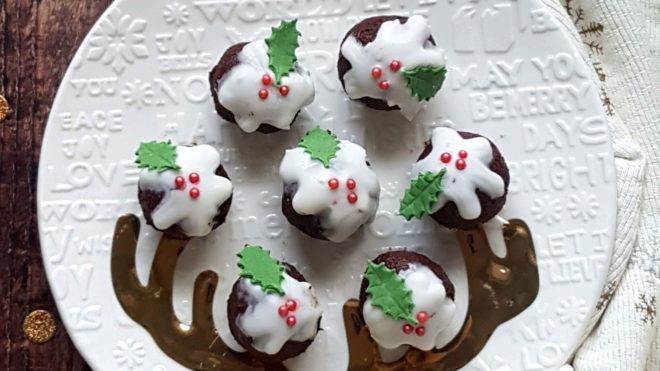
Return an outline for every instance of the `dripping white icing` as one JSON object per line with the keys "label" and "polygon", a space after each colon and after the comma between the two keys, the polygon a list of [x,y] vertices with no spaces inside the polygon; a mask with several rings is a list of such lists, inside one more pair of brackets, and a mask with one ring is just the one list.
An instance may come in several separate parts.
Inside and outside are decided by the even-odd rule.
{"label": "dripping white icing", "polygon": [[[421,172],[438,172],[445,167],[447,171],[442,180],[443,191],[438,197],[438,201],[432,205],[432,212],[436,212],[448,202],[453,201],[456,205],[460,216],[467,220],[475,220],[481,213],[481,206],[475,190],[479,190],[492,198],[497,198],[505,195],[505,187],[504,180],[496,173],[491,171],[489,167],[493,159],[492,149],[489,141],[483,137],[479,137],[468,139],[463,139],[458,132],[449,128],[441,127],[433,130],[432,141],[433,150],[427,157],[413,165],[411,176],[414,180]],[[467,156],[465,160],[466,166],[464,170],[459,170],[456,165],[461,150],[467,151]],[[443,163],[440,156],[444,153],[449,153],[452,160],[448,163]]]}
{"label": "dripping white icing", "polygon": [[495,255],[500,258],[505,258],[507,254],[507,249],[506,244],[503,233],[503,228],[509,224],[507,220],[504,219],[499,216],[495,216],[495,217],[483,224],[483,228],[489,243],[490,248]]}
{"label": "dripping white icing", "polygon": [[[274,74],[269,68],[268,47],[263,39],[246,44],[238,56],[239,63],[223,76],[219,81],[218,95],[220,103],[234,114],[237,123],[242,130],[249,133],[256,131],[262,122],[287,131],[299,110],[313,102],[315,94],[313,81],[309,73],[300,65],[296,63],[296,70],[289,75],[282,78],[281,85],[276,86]],[[262,78],[264,74],[269,74],[273,82],[267,87],[263,85]],[[278,90],[280,86],[289,86],[289,94],[283,97]],[[258,96],[261,89],[267,89],[269,93],[267,99],[263,100]]]}
{"label": "dripping white icing", "polygon": [[[422,16],[416,15],[409,18],[404,25],[398,19],[382,23],[374,41],[363,46],[354,36],[349,36],[341,47],[341,53],[351,64],[352,68],[344,74],[345,89],[350,98],[357,99],[368,97],[387,101],[389,106],[399,106],[401,112],[408,120],[412,120],[422,107],[423,103],[413,96],[401,71],[423,65],[444,65],[446,61],[444,50],[437,46],[432,45],[427,41],[431,35],[431,30],[426,19]],[[389,67],[392,60],[400,60],[402,68],[397,72],[392,71]],[[371,71],[376,66],[382,68],[382,78],[376,79],[372,76]],[[390,89],[382,90],[377,83],[386,79],[390,84]]]}
{"label": "dripping white icing", "polygon": [[[317,332],[322,310],[318,302],[313,289],[309,283],[298,281],[285,273],[282,287],[286,296],[265,293],[260,286],[254,285],[247,279],[240,279],[240,289],[246,295],[245,299],[248,304],[246,312],[237,318],[237,324],[242,332],[253,339],[252,346],[259,351],[272,355],[278,353],[287,341],[306,341],[314,338]],[[296,317],[296,323],[292,328],[286,324],[286,317],[281,317],[278,312],[278,308],[286,303],[289,298],[297,301],[297,308],[288,314]]]}
{"label": "dripping white icing", "polygon": [[403,328],[408,322],[404,320],[394,320],[383,312],[380,308],[372,306],[370,295],[366,299],[363,308],[363,315],[372,337],[384,349],[395,349],[403,345],[409,345],[422,350],[429,350],[442,345],[437,342],[438,337],[449,325],[455,312],[455,306],[454,301],[447,297],[445,288],[442,281],[428,267],[418,264],[410,264],[407,270],[399,272],[397,276],[404,279],[406,287],[412,291],[412,300],[414,304],[413,317],[423,310],[430,316],[424,324],[419,323],[415,328],[422,326],[426,329],[423,336],[418,336],[414,330],[410,335],[403,332]]}
{"label": "dripping white icing", "polygon": [[[162,172],[152,171],[145,169],[141,170],[139,177],[139,189],[165,193],[161,201],[154,209],[151,214],[154,226],[161,230],[165,230],[177,224],[188,237],[199,237],[204,236],[211,232],[213,220],[217,213],[220,206],[231,196],[233,188],[232,184],[228,179],[214,174],[220,163],[220,155],[216,149],[208,145],[200,145],[194,147],[176,146],[177,157],[176,162],[180,167],[180,171],[168,170]],[[182,176],[186,181],[186,188],[182,190],[177,189],[175,185],[176,176]],[[200,179],[198,184],[192,184],[189,179],[191,173],[199,174]],[[192,187],[199,189],[199,197],[195,199],[191,198],[189,192]]]}
{"label": "dripping white icing", "polygon": [[[294,210],[300,215],[318,215],[326,238],[334,242],[341,242],[345,240],[363,225],[372,219],[378,207],[380,187],[377,175],[366,163],[366,151],[360,146],[348,141],[342,140],[335,158],[331,159],[329,168],[325,168],[321,162],[313,159],[303,148],[296,148],[287,150],[280,167],[280,174],[285,184],[298,183],[298,189],[292,200]],[[357,203],[348,202],[348,196],[351,191],[347,187],[347,179],[353,179],[357,186],[352,190],[357,196]],[[339,181],[339,186],[335,191],[329,187],[328,182],[332,177]]]}
{"label": "dripping white icing", "polygon": [[407,353],[411,346],[408,345],[403,345],[399,347],[394,349],[389,349],[379,346],[379,353],[383,362],[387,363],[391,363],[396,361],[402,358]]}

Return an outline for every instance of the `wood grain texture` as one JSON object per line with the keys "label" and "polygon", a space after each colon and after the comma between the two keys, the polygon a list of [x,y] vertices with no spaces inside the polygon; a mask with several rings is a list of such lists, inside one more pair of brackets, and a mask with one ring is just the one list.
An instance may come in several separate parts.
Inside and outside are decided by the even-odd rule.
{"label": "wood grain texture", "polygon": [[[108,0],[0,0],[0,92],[9,102],[12,112],[0,126],[0,211],[4,219],[0,226],[0,364],[0,370],[85,370],[89,368],[75,350],[60,321],[46,278],[40,252],[36,211],[36,186],[39,155],[42,138],[51,105],[61,80],[72,57],[85,36],[96,20],[112,1]],[[22,328],[24,317],[35,309],[44,309],[56,316],[57,330],[53,339],[45,344],[32,344],[25,339]]]}

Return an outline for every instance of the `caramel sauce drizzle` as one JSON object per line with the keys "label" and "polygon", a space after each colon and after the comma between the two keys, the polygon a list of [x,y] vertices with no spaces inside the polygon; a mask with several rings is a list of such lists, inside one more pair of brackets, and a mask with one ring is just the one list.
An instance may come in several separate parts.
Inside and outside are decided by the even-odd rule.
{"label": "caramel sauce drizzle", "polygon": [[371,339],[368,329],[358,316],[358,302],[354,300],[348,301],[344,306],[344,320],[349,346],[349,371],[364,370],[394,371],[411,369],[420,370],[456,370],[464,366],[482,350],[490,336],[500,324],[511,319],[530,306],[537,296],[539,285],[539,277],[532,237],[528,227],[523,220],[510,220],[503,230],[508,255],[503,259],[496,256],[491,250],[484,231],[480,228],[469,231],[455,231],[455,236],[460,246],[466,265],[470,297],[466,321],[460,333],[447,345],[440,350],[424,351],[411,349],[399,360],[392,363],[383,363],[379,355],[377,344]]}
{"label": "caramel sauce drizzle", "polygon": [[[503,231],[508,253],[505,258],[500,258],[492,253],[482,228],[469,231],[456,231],[455,235],[465,259],[470,295],[467,317],[462,330],[449,344],[439,350],[425,351],[410,349],[400,360],[385,364],[380,357],[377,345],[371,338],[368,329],[359,317],[357,300],[348,300],[343,307],[344,322],[347,335],[349,356],[348,371],[363,370],[394,371],[411,369],[422,370],[456,370],[468,363],[483,349],[489,337],[500,324],[514,317],[531,305],[538,293],[539,279],[532,237],[527,225],[522,220],[511,220]],[[140,227],[140,220],[134,215],[121,216],[116,225],[111,256],[111,272],[114,289],[120,303],[127,315],[147,330],[161,349],[170,357],[184,366],[195,370],[286,370],[282,364],[264,364],[246,354],[232,351],[219,337],[212,318],[212,301],[218,281],[217,273],[204,271],[196,278],[193,297],[193,320],[187,330],[175,316],[172,301],[173,276],[177,260],[189,240],[173,239],[164,235],[159,242],[147,286],[141,285],[137,276],[135,257]]]}
{"label": "caramel sauce drizzle", "polygon": [[265,368],[260,362],[233,351],[220,339],[212,319],[212,301],[218,281],[217,273],[209,271],[203,272],[196,278],[193,297],[193,310],[192,323],[186,331],[174,313],[172,295],[174,270],[179,256],[189,241],[184,239],[173,239],[163,235],[157,249],[147,285],[143,286],[139,281],[135,264],[136,251],[140,226],[140,220],[134,215],[121,216],[116,225],[111,256],[111,272],[114,289],[120,303],[127,315],[147,330],[159,347],[170,357],[184,366],[195,370],[261,370]]}

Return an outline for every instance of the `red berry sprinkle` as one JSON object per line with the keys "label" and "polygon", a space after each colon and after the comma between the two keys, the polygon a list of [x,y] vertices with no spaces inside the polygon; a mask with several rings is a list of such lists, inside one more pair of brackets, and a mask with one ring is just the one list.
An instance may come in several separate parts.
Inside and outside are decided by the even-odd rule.
{"label": "red berry sprinkle", "polygon": [[175,185],[177,189],[181,189],[180,190],[185,188],[186,184],[185,178],[181,176],[177,176],[175,179]]}
{"label": "red berry sprinkle", "polygon": [[445,152],[441,154],[440,159],[443,163],[448,163],[450,162],[452,157],[450,153],[446,152]]}
{"label": "red berry sprinkle", "polygon": [[291,311],[295,311],[297,308],[297,303],[296,301],[292,299],[288,299],[285,304],[288,310]]}
{"label": "red berry sprinkle", "polygon": [[425,323],[428,319],[429,317],[427,313],[428,312],[422,311],[418,313],[416,317],[420,324],[421,323]]}
{"label": "red berry sprinkle", "polygon": [[419,327],[417,327],[415,331],[418,336],[420,336],[420,337],[425,335],[425,328],[421,326]]}
{"label": "red berry sprinkle", "polygon": [[399,71],[401,68],[401,62],[395,59],[390,64],[390,69],[395,72]]}
{"label": "red berry sprinkle", "polygon": [[272,79],[270,75],[268,74],[264,74],[262,77],[262,81],[263,85],[268,86],[272,83]]}
{"label": "red berry sprinkle", "polygon": [[339,186],[339,182],[337,178],[330,178],[332,179],[328,180],[328,185],[331,190],[336,190]]}
{"label": "red berry sprinkle", "polygon": [[390,83],[386,80],[384,80],[379,83],[380,90],[388,90],[390,87]]}
{"label": "red berry sprinkle", "polygon": [[358,198],[357,194],[353,192],[350,192],[347,197],[349,203],[353,204],[357,202]]}
{"label": "red berry sprinkle", "polygon": [[356,185],[356,183],[354,179],[350,178],[348,179],[347,180],[346,185],[349,190],[351,190],[355,189]]}
{"label": "red berry sprinkle", "polygon": [[372,70],[371,75],[372,73],[372,77],[376,78],[380,78],[382,75],[382,69],[379,67],[374,67]]}
{"label": "red berry sprinkle", "polygon": [[200,192],[198,188],[192,188],[189,193],[190,197],[194,199],[196,199],[200,196]]}
{"label": "red berry sprinkle", "polygon": [[460,159],[458,160],[457,160],[455,165],[458,170],[464,170],[466,168],[466,164],[465,160],[461,159]]}
{"label": "red berry sprinkle", "polygon": [[279,89],[281,95],[285,97],[289,94],[290,90],[291,89],[287,86],[281,86]]}
{"label": "red berry sprinkle", "polygon": [[287,316],[286,322],[289,327],[291,327],[295,326],[296,322],[296,318],[293,316],[289,316],[288,318]]}
{"label": "red berry sprinkle", "polygon": [[409,324],[404,324],[406,325],[403,325],[402,329],[405,334],[411,334],[413,331],[413,326]]}
{"label": "red berry sprinkle", "polygon": [[286,305],[281,305],[278,309],[278,313],[281,317],[285,317],[288,315],[289,311],[289,310]]}
{"label": "red berry sprinkle", "polygon": [[200,179],[200,177],[198,173],[194,173],[194,172],[189,175],[189,180],[194,184],[195,184],[199,183]]}
{"label": "red berry sprinkle", "polygon": [[264,89],[261,89],[259,92],[259,98],[263,100],[266,100],[268,98],[269,94],[268,90]]}
{"label": "red berry sprinkle", "polygon": [[463,150],[462,150],[460,151],[459,152],[459,157],[462,159],[464,159],[468,157],[468,155],[467,151]]}

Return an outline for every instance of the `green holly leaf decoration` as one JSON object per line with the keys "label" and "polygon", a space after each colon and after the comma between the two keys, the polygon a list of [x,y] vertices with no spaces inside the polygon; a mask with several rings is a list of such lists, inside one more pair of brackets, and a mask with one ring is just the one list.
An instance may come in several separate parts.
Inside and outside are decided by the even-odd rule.
{"label": "green holly leaf decoration", "polygon": [[260,286],[264,292],[277,294],[281,296],[285,295],[282,286],[284,268],[278,261],[270,256],[270,252],[265,250],[260,246],[252,246],[246,245],[242,251],[238,255],[239,259],[238,266],[241,270],[240,277],[250,279],[252,284]]}
{"label": "green holly leaf decoration", "polygon": [[298,37],[302,34],[296,29],[297,22],[297,18],[289,22],[282,21],[279,27],[272,28],[272,35],[264,41],[268,46],[269,68],[274,72],[277,85],[281,84],[282,77],[287,76],[294,70],[294,65],[297,59],[295,52],[299,46]]}
{"label": "green holly leaf decoration", "polygon": [[446,75],[446,69],[444,65],[437,66],[427,65],[418,66],[410,70],[401,71],[407,80],[407,86],[411,91],[413,96],[417,97],[419,101],[425,100],[427,101],[434,97],[441,88],[444,82]]}
{"label": "green holly leaf decoration", "polygon": [[400,208],[399,212],[407,221],[414,217],[420,219],[423,214],[431,214],[431,206],[438,201],[438,196],[443,190],[442,179],[447,171],[444,167],[440,172],[428,172],[420,174],[417,178],[411,181],[411,185],[406,191],[404,196],[400,203]]}
{"label": "green holly leaf decoration", "polygon": [[324,130],[317,126],[316,128],[308,132],[306,135],[301,141],[298,146],[304,148],[306,153],[310,154],[311,158],[322,162],[325,167],[329,168],[329,163],[332,158],[336,157],[336,154],[339,149],[339,145],[340,143],[336,136],[325,130]]}
{"label": "green holly leaf decoration", "polygon": [[405,286],[404,280],[398,277],[395,270],[387,268],[384,263],[376,264],[368,260],[368,267],[364,277],[368,280],[367,294],[371,295],[372,300],[371,304],[376,307],[380,308],[385,314],[395,320],[405,320],[416,325],[418,323],[413,314],[414,305],[412,301],[412,291]]}
{"label": "green holly leaf decoration", "polygon": [[151,141],[153,142],[141,143],[136,153],[137,157],[135,161],[139,168],[146,168],[151,171],[156,169],[159,173],[168,170],[178,170],[181,168],[176,163],[177,156],[176,147],[169,142],[163,142]]}

